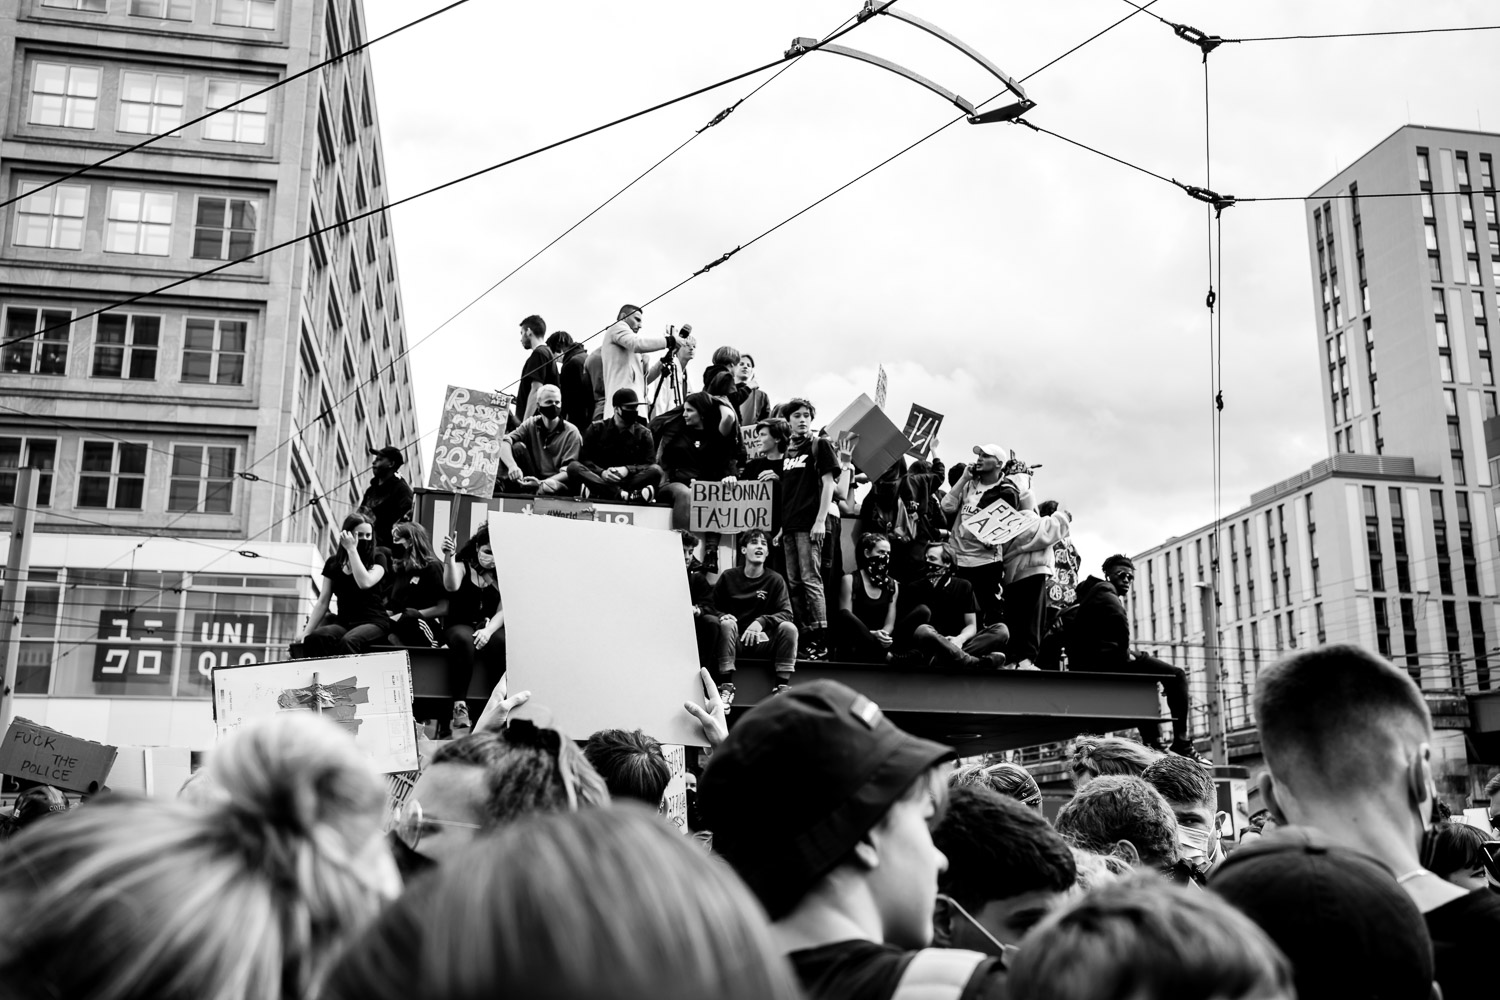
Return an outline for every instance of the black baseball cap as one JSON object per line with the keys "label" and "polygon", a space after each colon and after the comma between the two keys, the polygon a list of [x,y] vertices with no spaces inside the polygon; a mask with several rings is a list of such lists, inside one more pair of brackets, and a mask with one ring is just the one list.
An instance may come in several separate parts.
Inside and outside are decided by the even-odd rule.
{"label": "black baseball cap", "polygon": [[625,407],[641,405],[641,401],[635,390],[630,387],[621,387],[612,394],[611,406],[616,409]]}
{"label": "black baseball cap", "polygon": [[1429,998],[1435,969],[1433,949],[1423,915],[1389,870],[1369,856],[1330,844],[1318,831],[1286,826],[1236,850],[1210,877],[1209,888],[1252,918],[1291,960],[1299,997]]}
{"label": "black baseball cap", "polygon": [[840,683],[825,680],[795,685],[744,714],[712,757],[699,783],[699,807],[706,827],[713,832],[715,848],[751,888],[774,919],[790,911],[819,880],[838,865],[920,775],[936,764],[957,756],[951,748],[912,736],[893,725],[871,699]]}
{"label": "black baseball cap", "polygon": [[387,446],[380,449],[371,449],[371,454],[389,459],[397,468],[401,467],[404,463],[404,457],[401,451],[393,446]]}

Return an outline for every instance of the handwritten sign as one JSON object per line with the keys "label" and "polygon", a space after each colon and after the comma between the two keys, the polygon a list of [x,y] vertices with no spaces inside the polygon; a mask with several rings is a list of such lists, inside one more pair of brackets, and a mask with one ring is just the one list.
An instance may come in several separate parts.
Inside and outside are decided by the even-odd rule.
{"label": "handwritten sign", "polygon": [[884,409],[887,398],[888,378],[885,370],[881,364],[878,368],[878,372],[875,396],[874,402],[877,407]]}
{"label": "handwritten sign", "polygon": [[925,458],[930,451],[932,443],[943,420],[944,415],[913,403],[904,429],[902,434],[912,443],[908,453],[917,458]]}
{"label": "handwritten sign", "polygon": [[171,684],[176,660],[176,612],[122,609],[100,611],[99,616],[99,642],[95,647],[95,658],[92,680],[97,683]]}
{"label": "handwritten sign", "polygon": [[104,783],[116,759],[117,748],[72,736],[18,717],[11,724],[0,747],[0,773],[43,783],[66,790],[83,793],[96,793]]}
{"label": "handwritten sign", "polygon": [[991,504],[964,517],[961,524],[985,545],[998,546],[1019,534],[1037,519],[1035,514],[1016,510],[1003,500],[996,500]]}
{"label": "handwritten sign", "polygon": [[446,393],[428,488],[488,497],[492,495],[499,464],[499,443],[506,430],[506,416],[512,397],[503,393],[449,386]]}
{"label": "handwritten sign", "polygon": [[671,769],[671,777],[664,791],[659,811],[681,833],[685,835],[689,833],[687,826],[687,797],[685,748],[680,745],[662,745],[663,754]]}
{"label": "handwritten sign", "polygon": [[768,481],[739,480],[728,482],[694,480],[691,485],[690,527],[693,532],[717,532],[721,534],[733,534],[758,528],[769,532],[771,528],[772,484]]}

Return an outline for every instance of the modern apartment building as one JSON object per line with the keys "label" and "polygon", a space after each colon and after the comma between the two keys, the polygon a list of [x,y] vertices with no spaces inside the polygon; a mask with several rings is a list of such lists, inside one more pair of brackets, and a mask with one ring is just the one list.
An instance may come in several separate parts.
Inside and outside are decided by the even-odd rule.
{"label": "modern apartment building", "polygon": [[[361,0],[0,0],[0,199],[18,199],[0,210],[0,528],[8,528],[19,465],[43,468],[20,661],[19,713],[79,735],[114,742],[204,747],[212,740],[206,666],[276,656],[302,626],[313,581],[338,522],[357,502],[368,480],[369,449],[390,444],[407,449],[406,478],[420,483],[421,464],[392,230],[383,213],[120,306],[115,304],[378,207],[387,199],[370,59],[361,52],[229,108],[231,104],[364,41]],[[128,153],[149,135],[172,134]]]}
{"label": "modern apartment building", "polygon": [[[1496,387],[1489,328],[1500,307],[1500,235],[1494,178],[1500,135],[1405,125],[1318,189],[1305,203],[1320,384],[1331,456],[1308,471],[1255,493],[1249,506],[1224,518],[1219,531],[1218,617],[1227,728],[1254,737],[1250,703],[1259,669],[1292,648],[1349,640],[1379,651],[1410,671],[1427,694],[1442,736],[1438,751],[1449,763],[1450,791],[1457,795],[1471,763],[1464,739],[1493,764],[1491,737],[1477,729],[1475,699],[1500,686],[1496,660],[1497,532],[1484,422],[1496,416]],[[1197,588],[1209,580],[1211,524],[1141,553],[1129,606],[1136,641],[1191,669],[1198,705],[1205,705],[1204,632]],[[1239,753],[1251,758],[1259,747],[1250,737],[1239,742]]]}

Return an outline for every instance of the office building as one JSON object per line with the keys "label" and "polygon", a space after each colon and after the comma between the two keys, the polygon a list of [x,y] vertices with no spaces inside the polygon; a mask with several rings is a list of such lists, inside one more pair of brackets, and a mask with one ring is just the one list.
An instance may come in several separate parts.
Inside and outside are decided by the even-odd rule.
{"label": "office building", "polygon": [[[207,666],[279,658],[304,625],[313,583],[341,518],[356,505],[368,480],[369,449],[390,444],[406,448],[405,477],[420,484],[421,468],[393,233],[383,213],[112,309],[119,302],[378,207],[387,199],[372,68],[366,52],[289,81],[299,71],[361,44],[365,33],[361,0],[0,0],[0,116],[0,193],[16,200],[0,211],[0,525],[8,529],[18,465],[43,468],[21,642],[18,712],[77,735],[117,743],[205,747],[212,740]],[[168,133],[140,150],[123,152],[153,134]]]}

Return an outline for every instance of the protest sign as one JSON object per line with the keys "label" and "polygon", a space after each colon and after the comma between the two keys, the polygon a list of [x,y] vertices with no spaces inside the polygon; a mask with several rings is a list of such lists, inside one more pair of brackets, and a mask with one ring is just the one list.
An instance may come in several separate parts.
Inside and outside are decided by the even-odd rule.
{"label": "protest sign", "polygon": [[418,769],[409,659],[403,651],[282,662],[217,667],[213,670],[214,718],[220,737],[250,720],[284,711],[307,710],[327,716],[351,734],[359,748],[383,774]]}
{"label": "protest sign", "polygon": [[859,435],[853,457],[854,465],[872,480],[880,478],[912,445],[901,432],[867,395],[862,394],[827,425],[830,438],[837,440],[842,432],[852,432]]}
{"label": "protest sign", "polygon": [[428,485],[430,489],[447,490],[488,497],[493,493],[499,462],[499,443],[506,430],[507,411],[512,397],[503,393],[448,386]]}
{"label": "protest sign", "polygon": [[917,458],[926,458],[929,453],[943,419],[944,415],[913,403],[903,433],[911,443],[908,453]]}
{"label": "protest sign", "polygon": [[1003,500],[998,499],[987,506],[963,517],[962,523],[977,539],[987,545],[998,546],[1017,535],[1036,519],[1036,515],[1016,510]]}
{"label": "protest sign", "polygon": [[729,482],[694,480],[691,485],[690,529],[694,532],[717,532],[721,534],[734,534],[756,528],[771,532],[772,482],[741,480]]}
{"label": "protest sign", "polygon": [[43,783],[72,792],[95,793],[104,785],[117,756],[117,748],[68,735],[56,730],[16,717],[7,731],[0,749],[0,773]]}
{"label": "protest sign", "polygon": [[511,717],[548,720],[569,735],[582,737],[606,728],[643,729],[664,744],[706,745],[699,725],[682,707],[687,700],[703,697],[689,589],[678,535],[665,530],[623,530],[600,522],[491,512],[489,521],[498,585],[504,603],[509,690],[529,690],[533,697]]}
{"label": "protest sign", "polygon": [[878,368],[878,372],[875,397],[874,402],[875,406],[884,409],[887,399],[888,378],[885,370],[881,364]]}
{"label": "protest sign", "polygon": [[660,810],[665,817],[680,833],[687,834],[687,808],[686,755],[684,746],[666,744],[661,747],[664,756],[671,770],[671,777],[664,791]]}

